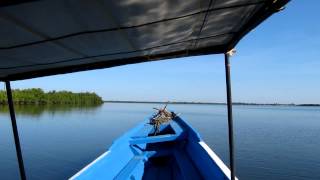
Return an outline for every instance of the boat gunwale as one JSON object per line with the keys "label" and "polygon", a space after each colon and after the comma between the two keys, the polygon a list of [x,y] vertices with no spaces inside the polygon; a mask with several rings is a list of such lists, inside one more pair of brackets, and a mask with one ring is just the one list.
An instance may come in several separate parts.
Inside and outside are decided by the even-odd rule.
{"label": "boat gunwale", "polygon": [[[207,153],[210,157],[222,171],[227,177],[229,179],[231,179],[231,172],[230,170],[226,165],[214,151],[203,141],[201,140],[199,143],[199,144]],[[237,179],[239,178],[235,177],[236,180],[239,180]]]}
{"label": "boat gunwale", "polygon": [[75,174],[71,177],[70,176],[69,180],[74,180],[78,177],[84,172],[92,166],[97,162],[106,156],[112,151],[109,150],[105,152],[99,156],[94,160],[88,164]]}

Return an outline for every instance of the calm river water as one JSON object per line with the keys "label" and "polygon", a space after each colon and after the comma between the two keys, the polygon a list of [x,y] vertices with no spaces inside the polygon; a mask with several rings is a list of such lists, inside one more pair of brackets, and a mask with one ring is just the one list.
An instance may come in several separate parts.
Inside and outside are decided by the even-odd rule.
{"label": "calm river water", "polygon": [[[69,107],[54,107],[46,108],[37,106],[17,107],[17,120],[27,175],[28,179],[67,179],[108,149],[113,140],[153,113],[152,107],[162,107],[158,104],[140,104],[106,103],[98,107],[75,108]],[[237,175],[240,180],[303,180],[320,179],[320,107],[254,106],[234,106],[234,113]],[[226,113],[226,107],[221,105],[169,105],[169,109],[181,113],[181,117],[188,121],[193,127],[199,131],[202,137],[213,150],[228,164],[227,122]],[[0,180],[19,179],[18,171],[11,125],[6,107],[0,107]]]}

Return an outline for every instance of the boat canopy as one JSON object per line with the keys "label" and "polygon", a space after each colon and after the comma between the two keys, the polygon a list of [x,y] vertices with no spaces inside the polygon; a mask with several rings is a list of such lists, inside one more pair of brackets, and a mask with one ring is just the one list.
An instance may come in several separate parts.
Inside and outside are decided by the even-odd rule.
{"label": "boat canopy", "polygon": [[242,37],[264,20],[284,6],[289,0],[154,0],[150,1],[144,0],[83,0],[79,1],[69,0],[28,0],[18,1],[6,0],[0,2],[0,81],[24,79],[79,71],[118,66],[128,64],[181,57],[211,54],[224,53],[233,48]]}

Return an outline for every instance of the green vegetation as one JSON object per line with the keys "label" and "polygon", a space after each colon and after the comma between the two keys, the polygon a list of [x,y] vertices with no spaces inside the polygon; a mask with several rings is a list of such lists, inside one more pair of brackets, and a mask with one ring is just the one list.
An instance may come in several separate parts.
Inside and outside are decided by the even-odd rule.
{"label": "green vegetation", "polygon": [[[103,102],[102,98],[95,93],[91,93],[87,92],[83,93],[75,93],[68,91],[54,91],[44,92],[42,89],[38,88],[34,88],[30,89],[26,89],[20,90],[21,89],[16,89],[12,91],[14,103],[18,105],[31,105],[35,104],[42,105],[68,105],[66,104],[75,105],[85,105],[102,104]],[[6,92],[2,90],[2,92],[0,89],[0,104],[7,104],[7,99]]]}

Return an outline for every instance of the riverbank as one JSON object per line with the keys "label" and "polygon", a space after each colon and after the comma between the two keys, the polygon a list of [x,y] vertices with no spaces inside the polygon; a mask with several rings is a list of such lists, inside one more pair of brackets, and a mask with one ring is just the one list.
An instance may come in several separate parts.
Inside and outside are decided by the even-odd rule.
{"label": "riverbank", "polygon": [[[85,105],[102,104],[103,102],[102,98],[95,93],[88,92],[84,92],[76,93],[69,91],[52,91],[46,92],[39,88],[34,88],[30,89],[16,89],[12,90],[12,92],[14,104],[19,105]],[[1,92],[0,90],[0,105],[6,105],[7,103],[7,99],[6,92],[2,90]]]}

